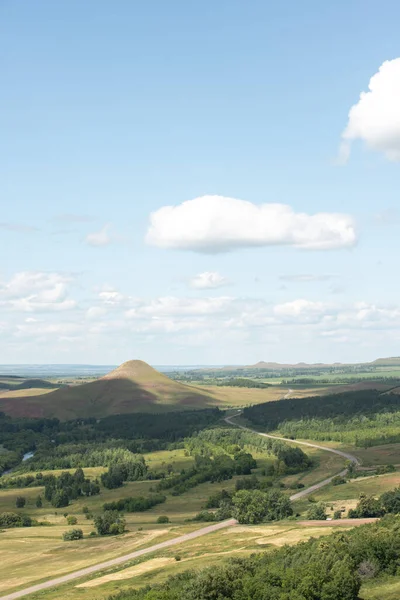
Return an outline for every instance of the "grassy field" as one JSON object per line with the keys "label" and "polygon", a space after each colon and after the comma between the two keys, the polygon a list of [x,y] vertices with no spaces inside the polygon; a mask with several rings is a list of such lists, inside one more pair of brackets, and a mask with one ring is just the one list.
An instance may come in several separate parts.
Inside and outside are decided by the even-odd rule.
{"label": "grassy field", "polygon": [[[229,528],[221,532],[217,532],[153,554],[149,558],[129,563],[120,568],[111,569],[91,577],[80,580],[62,587],[31,596],[32,600],[43,597],[47,600],[69,599],[82,600],[103,600],[110,595],[127,588],[138,588],[150,583],[161,582],[178,573],[193,568],[197,569],[217,564],[232,556],[246,556],[256,551],[267,550],[289,543],[296,543],[310,538],[328,535],[333,531],[333,527],[321,527],[317,523],[315,527],[305,528],[293,522],[284,522],[277,525],[249,526],[238,526]],[[175,559],[176,555],[180,557],[179,563]]]}
{"label": "grassy field", "polygon": [[387,577],[379,580],[367,582],[363,584],[360,593],[360,597],[363,600],[399,600],[400,596],[400,577]]}
{"label": "grassy field", "polygon": [[[46,578],[67,573],[103,560],[125,554],[137,548],[141,548],[203,526],[199,523],[186,522],[203,508],[210,495],[221,489],[233,491],[238,477],[219,483],[204,483],[180,496],[167,495],[167,502],[142,513],[126,513],[126,520],[128,533],[117,537],[87,537],[94,528],[92,521],[85,519],[82,507],[87,506],[94,515],[100,512],[104,503],[130,496],[149,495],[156,485],[154,481],[131,482],[118,489],[112,490],[102,489],[100,495],[75,501],[68,508],[55,510],[47,504],[39,510],[35,503],[38,494],[43,495],[43,488],[0,490],[0,511],[24,512],[40,521],[48,521],[49,526],[5,530],[0,535],[0,592],[17,589],[41,580],[40,564],[46,564]],[[246,553],[262,548],[262,544],[292,542],[310,535],[293,522],[277,528],[236,529],[228,534],[220,533],[191,542],[183,548],[173,549],[162,554],[161,559],[169,558],[165,564],[155,563],[154,569],[130,577],[141,584],[148,577],[163,576],[177,569],[190,567],[190,561],[199,565],[206,564],[210,556],[215,560],[221,560],[225,557],[227,550]],[[310,450],[316,465],[307,473],[285,478],[286,484],[300,479],[306,485],[312,484],[341,469],[343,462],[340,458],[318,450]],[[170,451],[162,451],[145,454],[145,458],[151,469],[156,471],[170,464],[176,472],[193,464],[193,458],[185,455],[184,449]],[[79,542],[62,542],[62,534],[71,528],[63,515],[65,512],[78,518],[78,526],[84,530],[85,539]],[[259,454],[256,475],[262,478],[261,471],[274,459],[264,454]],[[84,469],[85,475],[95,479],[105,470],[101,467]],[[14,508],[17,495],[23,495],[28,502],[23,510]],[[158,525],[156,521],[159,515],[167,515],[171,522],[167,525]],[[87,588],[79,588],[81,596],[70,596],[80,598],[92,597]],[[105,584],[106,589],[126,584],[116,581]],[[177,552],[182,553],[182,560],[179,564],[172,560]],[[220,536],[221,548],[214,541]],[[51,473],[61,474],[59,469]],[[323,535],[329,532],[324,528]]]}

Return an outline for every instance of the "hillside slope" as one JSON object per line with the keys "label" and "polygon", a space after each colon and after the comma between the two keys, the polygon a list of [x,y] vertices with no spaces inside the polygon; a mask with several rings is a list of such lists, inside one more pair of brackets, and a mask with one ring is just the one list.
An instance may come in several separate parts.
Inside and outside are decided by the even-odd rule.
{"label": "hillside slope", "polygon": [[133,360],[125,363],[113,371],[98,380],[85,384],[63,388],[38,396],[24,396],[16,398],[0,398],[0,410],[13,416],[50,417],[56,417],[63,420],[86,417],[94,417],[98,418],[113,414],[120,414],[136,412],[157,412],[189,408],[205,408],[215,404],[210,394],[193,387],[172,380],[157,371],[142,361]]}

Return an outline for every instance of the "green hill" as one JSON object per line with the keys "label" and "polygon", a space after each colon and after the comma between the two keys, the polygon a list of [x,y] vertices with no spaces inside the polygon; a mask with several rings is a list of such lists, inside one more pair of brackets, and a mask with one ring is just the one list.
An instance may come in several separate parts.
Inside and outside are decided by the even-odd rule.
{"label": "green hill", "polygon": [[172,380],[157,371],[142,361],[133,360],[125,363],[105,376],[95,381],[77,386],[64,387],[40,396],[23,396],[15,398],[5,397],[0,399],[0,410],[13,416],[48,417],[56,417],[63,420],[87,417],[94,417],[98,418],[114,414],[141,412],[158,412],[188,408],[205,408],[214,404],[211,395],[196,388]]}

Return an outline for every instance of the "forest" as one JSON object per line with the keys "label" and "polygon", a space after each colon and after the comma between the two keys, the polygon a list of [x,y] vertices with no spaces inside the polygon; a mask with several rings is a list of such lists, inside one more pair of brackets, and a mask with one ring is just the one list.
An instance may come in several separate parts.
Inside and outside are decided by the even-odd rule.
{"label": "forest", "polygon": [[374,390],[364,390],[360,391],[333,394],[321,397],[293,398],[251,406],[243,409],[243,416],[250,422],[269,431],[277,430],[283,435],[292,439],[298,438],[320,440],[332,440],[354,444],[360,447],[367,447],[380,444],[400,442],[400,396],[392,393],[384,393]]}

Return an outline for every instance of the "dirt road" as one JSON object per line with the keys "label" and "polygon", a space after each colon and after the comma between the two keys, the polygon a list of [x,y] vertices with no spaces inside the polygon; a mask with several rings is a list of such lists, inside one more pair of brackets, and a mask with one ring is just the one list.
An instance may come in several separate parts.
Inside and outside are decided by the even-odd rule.
{"label": "dirt road", "polygon": [[[225,418],[226,422],[242,429],[256,434],[261,436],[286,442],[291,442],[302,446],[306,446],[322,450],[336,454],[357,465],[360,465],[360,461],[354,456],[350,454],[334,448],[331,448],[308,442],[295,440],[289,440],[286,438],[259,432],[250,428],[238,424],[231,421],[242,414],[240,411],[236,414]],[[290,497],[291,500],[295,500],[304,497],[329,484],[335,476],[343,476],[347,473],[347,469],[344,469],[335,475],[325,479],[322,481],[298,492],[294,494]]]}
{"label": "dirt road", "polygon": [[14,600],[33,593],[65,583],[69,582],[75,579],[92,574],[107,568],[120,565],[128,561],[153,552],[176,545],[219,530],[225,528],[236,525],[236,519],[230,519],[222,522],[217,523],[167,541],[156,544],[150,547],[135,551],[120,557],[103,562],[74,572],[64,576],[59,577],[1,597],[0,600]]}

